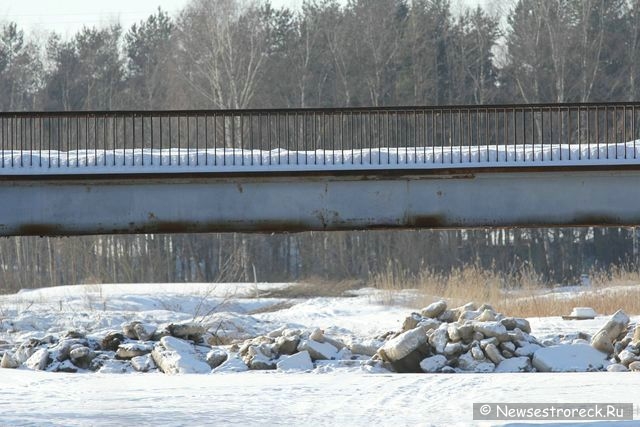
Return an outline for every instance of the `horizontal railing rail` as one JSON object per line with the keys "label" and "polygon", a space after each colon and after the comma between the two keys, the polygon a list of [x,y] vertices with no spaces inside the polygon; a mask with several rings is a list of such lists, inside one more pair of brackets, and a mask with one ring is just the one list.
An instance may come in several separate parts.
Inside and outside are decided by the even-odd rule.
{"label": "horizontal railing rail", "polygon": [[635,164],[640,156],[640,103],[585,103],[574,104],[408,107],[247,110],[135,111],[43,112],[0,112],[0,174],[125,171],[246,170],[347,168],[431,168],[600,164]]}

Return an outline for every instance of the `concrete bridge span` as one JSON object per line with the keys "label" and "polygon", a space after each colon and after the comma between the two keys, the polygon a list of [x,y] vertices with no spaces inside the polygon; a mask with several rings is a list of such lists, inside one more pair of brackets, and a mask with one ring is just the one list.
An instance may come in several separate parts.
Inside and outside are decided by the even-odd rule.
{"label": "concrete bridge span", "polygon": [[611,103],[607,104],[551,104],[529,105],[208,111],[32,112],[0,113],[0,236],[23,235],[71,235],[128,233],[221,232],[284,232],[394,228],[463,228],[559,226],[634,226],[640,223],[640,103]]}
{"label": "concrete bridge span", "polygon": [[398,228],[462,228],[556,226],[632,226],[640,224],[640,168],[594,168],[445,170],[434,173],[419,173],[415,171],[366,172],[331,174],[307,173],[290,174],[216,175],[207,174],[181,175],[55,176],[46,178],[31,176],[0,179],[0,235],[76,235],[126,233],[233,232],[284,232]]}

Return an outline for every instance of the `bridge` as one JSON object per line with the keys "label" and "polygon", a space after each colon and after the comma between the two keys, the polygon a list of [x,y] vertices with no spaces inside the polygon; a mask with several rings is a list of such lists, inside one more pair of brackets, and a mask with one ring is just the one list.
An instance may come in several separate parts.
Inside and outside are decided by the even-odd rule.
{"label": "bridge", "polygon": [[0,235],[69,235],[126,233],[239,231],[254,232],[396,228],[512,227],[527,226],[632,226],[640,224],[640,103],[607,103],[421,107],[253,110],[49,112],[0,112]]}

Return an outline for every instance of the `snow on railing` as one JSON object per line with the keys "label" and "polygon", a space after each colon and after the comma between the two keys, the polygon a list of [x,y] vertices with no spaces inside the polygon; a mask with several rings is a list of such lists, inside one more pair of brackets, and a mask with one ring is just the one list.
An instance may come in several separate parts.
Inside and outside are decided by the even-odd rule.
{"label": "snow on railing", "polygon": [[564,166],[627,164],[640,163],[640,130],[637,119],[640,103],[609,103],[605,104],[556,104],[532,105],[377,108],[258,110],[194,111],[76,112],[0,113],[0,175],[107,173],[237,172],[309,170],[418,169],[508,167],[555,165]]}
{"label": "snow on railing", "polygon": [[44,174],[199,172],[237,172],[404,169],[431,169],[601,165],[617,165],[640,164],[640,140],[626,143],[580,146],[576,145],[551,147],[517,146],[492,147],[480,146],[452,150],[448,147],[376,148],[355,149],[338,151],[326,150],[311,151],[216,149],[204,150],[170,149],[160,150],[142,149],[95,151],[91,150],[57,151],[5,151],[0,159],[0,174],[13,175]]}

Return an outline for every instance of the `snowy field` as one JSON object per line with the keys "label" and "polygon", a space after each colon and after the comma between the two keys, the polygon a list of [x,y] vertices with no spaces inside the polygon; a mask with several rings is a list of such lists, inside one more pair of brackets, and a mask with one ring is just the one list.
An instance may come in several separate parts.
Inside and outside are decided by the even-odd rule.
{"label": "snowy field", "polygon": [[86,149],[66,151],[44,150],[0,150],[0,175],[52,174],[148,173],[294,171],[335,170],[414,169],[430,169],[482,167],[496,167],[604,165],[622,165],[637,164],[640,157],[640,140],[608,144],[568,144],[445,146],[395,148],[373,147],[349,149],[321,149],[310,151],[289,150],[280,148],[271,150],[221,148],[211,149],[178,148],[168,149]]}
{"label": "snowy field", "polygon": [[[310,370],[290,372],[277,370],[167,375],[156,371],[115,373],[82,371],[77,373],[49,372],[26,369],[0,369],[0,425],[76,426],[95,425],[285,425],[391,425],[395,426],[488,425],[525,425],[503,421],[475,422],[472,418],[472,403],[477,402],[626,402],[636,404],[635,419],[640,419],[640,373],[633,372],[396,374],[359,359],[350,361],[330,360],[316,362]],[[132,321],[156,324],[201,321],[210,325],[222,320],[238,326],[237,333],[249,337],[268,333],[279,328],[322,329],[325,335],[345,342],[374,340],[390,331],[399,331],[412,308],[383,304],[384,293],[370,289],[363,289],[339,298],[322,297],[301,299],[283,297],[287,284],[146,284],[142,285],[81,285],[25,291],[0,297],[0,351],[31,338],[41,339],[74,330],[98,339]],[[579,333],[594,334],[610,317],[600,316],[592,320],[568,321],[558,317],[530,319],[531,335],[542,341],[558,341]],[[589,425],[615,425],[609,421]],[[632,324],[639,320],[639,316],[631,316]],[[631,421],[617,425],[638,425]]]}

